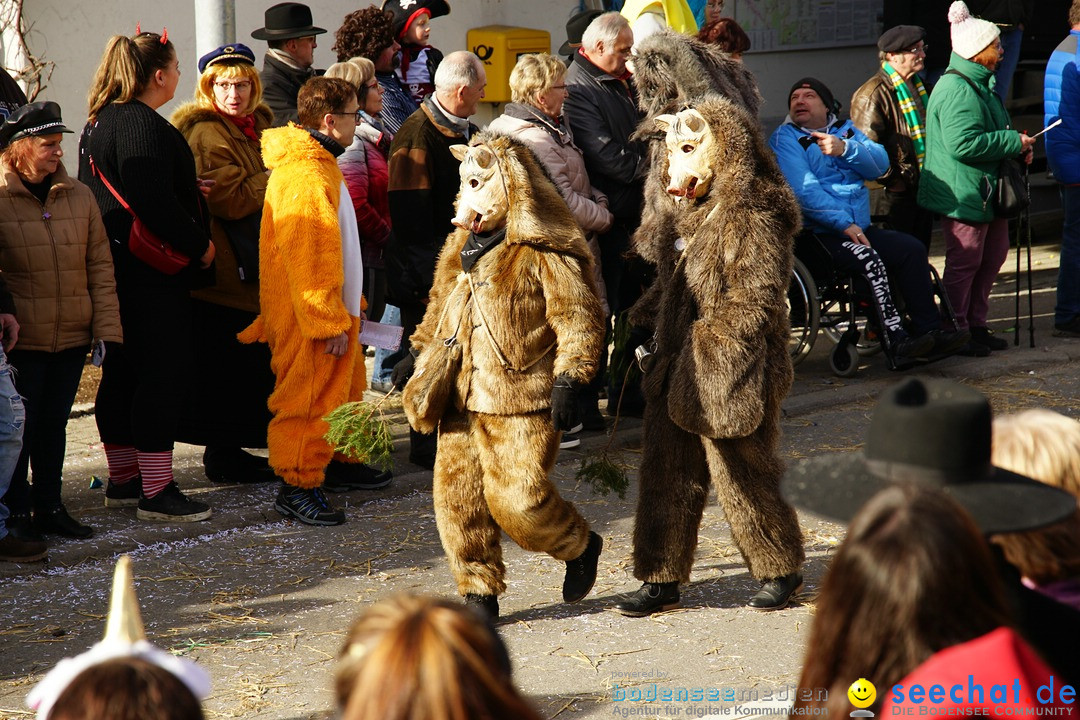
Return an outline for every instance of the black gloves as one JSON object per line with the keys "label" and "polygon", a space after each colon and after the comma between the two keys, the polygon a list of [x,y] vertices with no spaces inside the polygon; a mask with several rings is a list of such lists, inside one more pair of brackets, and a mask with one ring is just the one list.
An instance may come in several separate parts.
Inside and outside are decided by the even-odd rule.
{"label": "black gloves", "polygon": [[557,431],[567,431],[572,429],[580,423],[580,413],[577,398],[576,383],[570,378],[564,375],[557,375],[552,390],[551,404],[553,423]]}
{"label": "black gloves", "polygon": [[411,350],[402,360],[395,364],[391,374],[391,381],[396,388],[403,389],[405,385],[412,376],[414,371],[415,363],[415,356]]}

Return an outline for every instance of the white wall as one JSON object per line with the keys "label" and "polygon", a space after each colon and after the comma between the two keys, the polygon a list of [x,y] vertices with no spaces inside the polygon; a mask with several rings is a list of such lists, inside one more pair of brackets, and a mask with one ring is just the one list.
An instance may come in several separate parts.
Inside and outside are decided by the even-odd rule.
{"label": "white wall", "polygon": [[[86,118],[86,91],[107,39],[114,34],[134,34],[136,21],[141,21],[143,29],[158,32],[166,26],[180,56],[182,76],[175,100],[160,111],[167,116],[177,104],[191,97],[196,74],[194,2],[184,0],[25,0],[25,16],[33,26],[30,43],[33,51],[56,63],[54,74],[41,98],[59,102],[69,125],[80,127]],[[786,114],[786,91],[796,79],[813,74],[828,84],[846,108],[852,91],[876,70],[876,48],[869,47],[752,54],[746,56],[747,65],[755,72],[766,102],[761,115],[768,130]],[[578,6],[577,0],[451,0],[452,13],[433,22],[432,44],[445,52],[465,49],[467,29],[496,23],[547,30],[551,34],[553,51],[565,40],[565,22]],[[336,60],[332,51],[333,33],[346,13],[363,6],[363,1],[346,3],[336,0],[309,0],[315,24],[331,31],[321,37],[316,53],[316,66],[325,67]],[[236,0],[237,41],[250,45],[259,57],[266,51],[265,43],[250,38],[250,31],[263,25],[263,10],[277,0]],[[476,119],[483,125],[502,110],[498,106],[483,105]]]}

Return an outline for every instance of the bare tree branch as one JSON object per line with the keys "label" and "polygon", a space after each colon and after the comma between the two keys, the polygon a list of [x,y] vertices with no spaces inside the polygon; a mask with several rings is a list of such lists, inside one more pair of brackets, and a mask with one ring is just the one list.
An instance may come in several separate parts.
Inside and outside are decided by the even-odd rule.
{"label": "bare tree branch", "polygon": [[26,23],[23,13],[24,0],[0,0],[0,27],[6,28],[7,32],[14,36],[19,52],[26,59],[22,68],[4,68],[18,81],[25,84],[27,99],[32,102],[47,86],[55,67],[55,63],[33,53],[28,40],[33,33],[33,25]]}

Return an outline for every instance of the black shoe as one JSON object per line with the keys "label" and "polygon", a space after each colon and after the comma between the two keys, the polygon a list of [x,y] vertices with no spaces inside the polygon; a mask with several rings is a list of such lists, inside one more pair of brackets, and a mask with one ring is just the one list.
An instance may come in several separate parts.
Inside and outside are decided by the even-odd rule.
{"label": "black shoe", "polygon": [[579,423],[571,429],[563,432],[559,444],[559,449],[569,449],[578,447],[582,444],[579,435],[583,428],[582,424]]}
{"label": "black shoe", "polygon": [[964,348],[971,339],[971,333],[967,330],[963,330],[947,331],[938,329],[930,333],[934,340],[934,346],[930,354],[936,357],[954,354]]}
{"label": "black shoe", "polygon": [[49,511],[39,511],[34,513],[34,522],[36,527],[40,532],[60,535],[65,537],[85,539],[93,535],[93,528],[83,524],[71,517],[64,506],[61,505]]}
{"label": "black shoe", "polygon": [[47,558],[47,544],[42,541],[33,541],[20,539],[9,533],[0,539],[0,561],[17,563],[41,561]]}
{"label": "black shoe", "polygon": [[787,606],[791,597],[803,586],[803,575],[799,572],[795,572],[785,576],[769,580],[764,582],[761,589],[747,602],[747,607],[755,610],[764,611],[778,610]]}
{"label": "black shoe", "polygon": [[895,359],[915,359],[928,357],[933,349],[935,342],[931,332],[915,337],[906,337],[893,343],[892,350]]}
{"label": "black shoe", "polygon": [[650,583],[646,582],[634,593],[627,596],[615,605],[614,609],[621,614],[632,617],[644,617],[654,613],[667,611],[681,607],[678,582],[658,583]]}
{"label": "black shoe", "polygon": [[1007,340],[994,336],[993,332],[986,327],[970,327],[971,338],[971,342],[977,343],[986,346],[992,351],[1002,351],[1007,349],[1009,345]]}
{"label": "black shoe", "polygon": [[990,355],[990,348],[986,346],[973,341],[969,341],[957,351],[957,354],[969,357],[986,357]]}
{"label": "black shoe", "polygon": [[409,462],[422,468],[428,470],[433,470],[435,462],[435,454],[417,453],[410,453],[408,457]]}
{"label": "black shoe", "polygon": [[104,505],[109,508],[130,507],[137,506],[142,494],[142,478],[138,476],[124,483],[116,484],[109,480],[106,487]]}
{"label": "black shoe", "polygon": [[338,493],[356,490],[372,490],[384,488],[389,485],[393,477],[392,471],[380,471],[365,464],[355,463],[346,463],[332,460],[326,469],[324,482],[321,487],[324,492]]}
{"label": "black shoe", "polygon": [[30,542],[40,542],[44,539],[40,532],[36,529],[29,513],[13,513],[7,519],[6,524],[9,534],[20,540]]}
{"label": "black shoe", "polygon": [[167,522],[193,522],[205,520],[211,517],[212,511],[208,504],[187,498],[182,492],[176,482],[172,481],[158,494],[152,498],[142,497],[138,500],[137,518],[141,520]]}
{"label": "black shoe", "polygon": [[346,518],[343,511],[333,509],[320,488],[313,488],[307,489],[282,484],[275,502],[275,508],[284,515],[293,517],[306,524],[328,526],[344,524]]}
{"label": "black shoe", "polygon": [[491,620],[496,620],[499,616],[499,608],[498,597],[495,595],[465,594],[464,599],[464,605],[471,607]]}
{"label": "black shoe", "polygon": [[598,559],[603,547],[603,538],[591,530],[586,548],[578,558],[566,562],[566,569],[562,591],[564,602],[576,602],[584,598],[591,590],[595,582],[597,574]]}
{"label": "black shoe", "polygon": [[1052,334],[1057,337],[1080,338],[1080,316],[1076,316],[1064,324],[1055,324]]}
{"label": "black shoe", "polygon": [[250,454],[239,447],[219,446],[207,445],[203,455],[204,472],[207,478],[216,483],[236,483],[247,484],[274,481],[276,477],[270,467],[266,458]]}

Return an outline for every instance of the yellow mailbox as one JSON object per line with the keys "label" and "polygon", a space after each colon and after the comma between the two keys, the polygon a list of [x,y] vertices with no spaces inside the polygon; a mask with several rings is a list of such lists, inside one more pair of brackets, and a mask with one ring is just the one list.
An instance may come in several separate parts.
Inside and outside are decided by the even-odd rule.
{"label": "yellow mailbox", "polygon": [[493,25],[470,29],[467,34],[467,47],[479,57],[484,65],[487,76],[487,84],[484,101],[496,103],[509,102],[511,98],[509,83],[510,74],[516,64],[518,57],[525,54],[550,52],[550,35],[548,31],[501,25]]}

